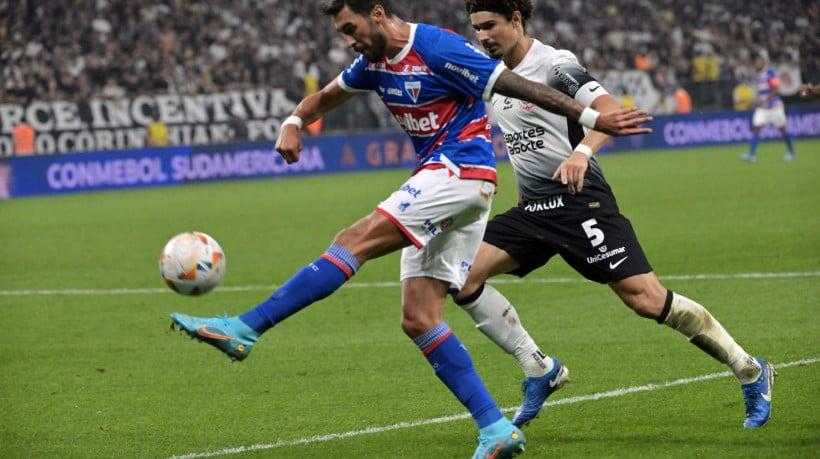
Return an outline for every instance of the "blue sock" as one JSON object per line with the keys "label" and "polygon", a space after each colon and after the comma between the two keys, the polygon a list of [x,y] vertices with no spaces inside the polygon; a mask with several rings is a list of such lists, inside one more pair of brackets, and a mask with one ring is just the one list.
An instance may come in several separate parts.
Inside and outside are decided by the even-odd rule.
{"label": "blue sock", "polygon": [[757,133],[753,133],[750,145],[749,151],[749,155],[753,157],[756,155],[757,143],[758,145],[759,138],[759,134]]}
{"label": "blue sock", "polygon": [[784,134],[785,141],[787,145],[788,151],[790,154],[794,155],[793,140],[792,134],[788,133],[788,132]]}
{"label": "blue sock", "polygon": [[426,357],[438,377],[470,412],[479,429],[489,426],[504,417],[474,369],[473,363],[469,354],[446,323],[442,323],[413,340]]}
{"label": "blue sock", "polygon": [[353,276],[360,266],[355,257],[348,251],[339,245],[333,244],[328,249],[320,258],[300,270],[266,300],[258,306],[239,315],[239,319],[260,334],[307,306],[331,294]]}

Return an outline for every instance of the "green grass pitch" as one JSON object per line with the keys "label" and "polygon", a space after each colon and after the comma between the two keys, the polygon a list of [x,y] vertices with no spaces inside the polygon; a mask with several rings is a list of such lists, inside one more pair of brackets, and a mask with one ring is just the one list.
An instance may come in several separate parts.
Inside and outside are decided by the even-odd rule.
{"label": "green grass pitch", "polygon": [[[308,458],[467,458],[475,448],[476,427],[399,328],[398,253],[368,263],[347,286],[266,333],[245,362],[233,363],[212,348],[167,331],[172,310],[199,315],[241,312],[259,303],[292,274],[324,251],[337,231],[363,216],[404,181],[409,170],[246,181],[0,201],[0,304],[4,334],[0,343],[0,458],[164,458],[175,457]],[[547,353],[560,357],[571,369],[573,382],[553,396],[539,419],[525,429],[528,441],[524,457],[793,458],[820,456],[820,230],[820,140],[797,141],[797,160],[786,164],[782,142],[763,142],[756,165],[737,160],[745,145],[601,156],[600,161],[626,215],[632,221],[651,263],[666,286],[704,304],[747,350],[780,366],[769,425],[753,431],[741,428],[744,410],[740,388],[724,367],[691,345],[677,332],[634,315],[605,287],[585,281],[558,259],[520,283],[508,276],[498,277],[497,286],[516,304],[526,327]],[[227,273],[218,289],[200,298],[180,297],[162,285],[156,260],[167,238],[192,228],[214,235],[227,253]],[[445,317],[471,353],[480,374],[501,407],[510,410],[520,402],[518,365],[475,330],[468,316],[449,301]],[[514,179],[508,164],[502,164],[494,211],[503,211],[515,201]]]}

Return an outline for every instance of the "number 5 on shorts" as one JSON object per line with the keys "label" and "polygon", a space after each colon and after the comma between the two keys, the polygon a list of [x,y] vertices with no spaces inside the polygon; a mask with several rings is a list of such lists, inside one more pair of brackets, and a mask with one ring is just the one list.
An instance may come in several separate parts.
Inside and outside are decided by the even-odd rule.
{"label": "number 5 on shorts", "polygon": [[594,218],[582,222],[581,225],[590,241],[593,247],[597,247],[604,242],[604,235],[603,231],[598,228],[594,228],[598,221]]}

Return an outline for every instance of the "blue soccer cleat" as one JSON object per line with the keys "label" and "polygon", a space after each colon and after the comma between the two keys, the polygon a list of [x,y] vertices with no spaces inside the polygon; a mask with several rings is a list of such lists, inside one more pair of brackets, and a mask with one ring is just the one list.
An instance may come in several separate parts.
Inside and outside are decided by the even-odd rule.
{"label": "blue soccer cleat", "polygon": [[171,313],[172,322],[171,329],[177,328],[186,332],[190,337],[209,344],[219,349],[230,357],[232,361],[241,361],[247,357],[258,337],[257,333],[245,324],[237,317],[229,318],[226,313],[223,317],[207,318],[200,318],[178,313]]}
{"label": "blue soccer cleat", "polygon": [[746,417],[743,424],[744,428],[757,428],[762,426],[769,420],[771,409],[771,395],[772,389],[777,372],[773,366],[764,360],[759,358],[754,358],[760,365],[762,369],[760,377],[753,383],[742,385],[742,389],[744,397],[746,413]]}
{"label": "blue soccer cleat", "polygon": [[547,397],[557,390],[569,382],[569,370],[558,359],[553,357],[553,370],[541,377],[528,377],[522,383],[522,390],[524,397],[522,404],[516,411],[511,423],[519,427],[526,425],[539,414]]}
{"label": "blue soccer cleat", "polygon": [[510,427],[503,433],[498,435],[488,436],[480,435],[478,439],[479,444],[473,456],[473,459],[500,459],[513,458],[524,452],[524,446],[526,441],[523,433],[517,428],[504,419]]}

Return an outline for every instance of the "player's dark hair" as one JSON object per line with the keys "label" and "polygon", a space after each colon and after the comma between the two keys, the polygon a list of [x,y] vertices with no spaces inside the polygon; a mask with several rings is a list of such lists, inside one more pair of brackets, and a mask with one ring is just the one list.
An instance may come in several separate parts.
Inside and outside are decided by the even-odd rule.
{"label": "player's dark hair", "polygon": [[486,11],[497,13],[503,15],[507,21],[511,21],[515,10],[520,12],[522,19],[522,26],[526,31],[526,22],[531,17],[533,10],[533,5],[531,0],[465,0],[465,8],[468,15],[475,12]]}
{"label": "player's dark hair", "polygon": [[393,16],[394,12],[389,0],[323,0],[320,6],[321,11],[328,16],[335,16],[346,6],[354,13],[365,16],[369,15],[373,8],[377,5],[381,5],[388,17]]}

